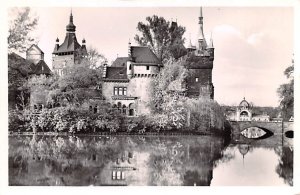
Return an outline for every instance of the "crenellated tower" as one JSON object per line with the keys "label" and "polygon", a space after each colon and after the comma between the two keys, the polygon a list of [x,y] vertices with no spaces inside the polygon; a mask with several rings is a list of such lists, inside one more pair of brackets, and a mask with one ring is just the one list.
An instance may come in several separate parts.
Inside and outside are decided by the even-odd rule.
{"label": "crenellated tower", "polygon": [[187,91],[186,93],[188,97],[199,98],[197,97],[205,98],[214,99],[214,87],[212,81],[212,73],[214,57],[214,49],[212,37],[211,37],[209,45],[208,45],[204,35],[202,6],[200,9],[200,14],[198,23],[199,25],[198,30],[197,41],[194,47],[190,42],[187,48],[188,53],[186,62],[186,66],[189,70],[189,74],[186,80],[187,87]]}
{"label": "crenellated tower", "polygon": [[62,76],[64,67],[68,66],[72,66],[77,63],[81,63],[81,58],[87,55],[86,45],[85,47],[86,42],[84,38],[82,41],[82,45],[79,44],[77,40],[75,32],[76,32],[76,27],[73,22],[73,17],[72,10],[69,19],[69,23],[66,27],[66,35],[64,41],[60,46],[59,41],[57,37],[55,47],[53,53],[52,60],[53,72],[57,74]]}

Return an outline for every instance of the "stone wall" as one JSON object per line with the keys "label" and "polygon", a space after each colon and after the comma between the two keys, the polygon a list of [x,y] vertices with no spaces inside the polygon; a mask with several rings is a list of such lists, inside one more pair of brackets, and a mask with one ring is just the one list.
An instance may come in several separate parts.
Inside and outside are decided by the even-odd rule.
{"label": "stone wall", "polygon": [[[212,83],[212,69],[189,69],[189,74],[186,81],[188,82],[186,83],[187,89],[187,95],[190,96],[199,96],[200,94],[200,88],[204,85],[208,85]],[[195,79],[198,78],[198,81]],[[213,91],[210,92],[213,93]],[[212,97],[214,96],[212,95],[211,95]]]}
{"label": "stone wall", "polygon": [[57,56],[53,56],[52,62],[52,66],[55,73],[55,69],[61,69],[65,66],[70,66],[74,65],[74,55],[65,55],[61,56],[55,55]]}
{"label": "stone wall", "polygon": [[160,71],[159,70],[158,66],[148,66],[149,68],[149,70],[147,70],[147,66],[145,65],[137,65],[133,66],[134,70],[133,69],[133,74],[156,74]]}
{"label": "stone wall", "polygon": [[[152,78],[150,77],[137,77],[139,78],[134,78],[130,79],[129,83],[125,82],[104,82],[102,86],[102,91],[104,98],[105,96],[106,101],[112,104],[116,104],[120,101],[123,106],[123,104],[127,106],[131,103],[134,103],[136,108],[135,113],[138,115],[145,114],[149,114],[150,112],[149,104],[151,95],[151,84]],[[113,101],[112,96],[114,96],[114,87],[127,87],[127,97],[137,97],[136,101],[132,99],[128,100],[122,99],[114,100]]]}

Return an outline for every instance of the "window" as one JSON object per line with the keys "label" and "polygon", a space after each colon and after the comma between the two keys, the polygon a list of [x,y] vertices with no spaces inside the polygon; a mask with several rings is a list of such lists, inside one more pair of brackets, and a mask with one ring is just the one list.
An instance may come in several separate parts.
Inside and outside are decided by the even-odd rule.
{"label": "window", "polygon": [[149,66],[146,66],[146,70],[149,70]]}
{"label": "window", "polygon": [[129,66],[129,70],[131,70],[131,63]]}
{"label": "window", "polygon": [[199,80],[198,76],[197,78],[196,76],[195,81],[198,82]]}
{"label": "window", "polygon": [[116,171],[112,171],[112,180],[115,180],[116,178]]}
{"label": "window", "polygon": [[118,95],[118,88],[116,86],[114,89],[114,95]]}
{"label": "window", "polygon": [[123,89],[123,95],[125,95],[126,97],[127,93],[127,88],[125,86]]}
{"label": "window", "polygon": [[122,179],[121,178],[121,171],[117,171],[116,178],[118,180]]}
{"label": "window", "polygon": [[119,95],[123,95],[123,88],[121,87],[117,88],[119,89],[118,94]]}

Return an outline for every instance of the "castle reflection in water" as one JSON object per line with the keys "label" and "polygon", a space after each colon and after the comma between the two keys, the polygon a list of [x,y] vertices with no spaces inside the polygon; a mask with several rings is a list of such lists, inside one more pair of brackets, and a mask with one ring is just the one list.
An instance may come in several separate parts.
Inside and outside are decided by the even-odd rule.
{"label": "castle reflection in water", "polygon": [[[107,185],[157,185],[161,186],[172,185],[193,185],[208,186],[212,184],[212,181],[222,181],[217,177],[218,173],[218,167],[228,164],[243,157],[243,164],[246,159],[244,155],[250,155],[258,148],[270,153],[278,159],[276,166],[272,169],[272,173],[262,173],[267,178],[269,174],[271,180],[274,176],[284,185],[292,185],[293,181],[293,153],[292,146],[271,144],[272,145],[265,144],[269,142],[256,142],[261,144],[255,145],[255,142],[247,143],[237,143],[232,140],[219,137],[209,136],[162,136],[158,137],[150,136],[89,136],[79,137],[67,136],[63,137],[47,136],[9,136],[9,185],[69,185],[74,186]],[[231,175],[227,175],[223,180],[228,180]],[[235,150],[239,152],[227,152]],[[219,182],[215,185],[223,185]],[[256,166],[260,166],[258,161]],[[274,141],[277,142],[278,138]]]}

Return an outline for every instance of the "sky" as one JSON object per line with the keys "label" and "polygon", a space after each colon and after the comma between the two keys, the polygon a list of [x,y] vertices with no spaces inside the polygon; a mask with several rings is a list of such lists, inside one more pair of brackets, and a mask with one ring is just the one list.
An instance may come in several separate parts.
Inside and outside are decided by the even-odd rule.
{"label": "sky", "polygon": [[[236,105],[244,98],[257,106],[279,106],[279,99],[276,91],[280,84],[287,82],[283,72],[291,63],[293,56],[294,30],[293,7],[203,7],[204,27],[205,38],[209,42],[211,34],[214,42],[215,57],[212,77],[215,88],[215,99],[219,104]],[[139,21],[144,21],[147,16],[157,15],[169,20],[177,21],[179,25],[186,27],[186,31],[184,35],[186,39],[186,46],[190,38],[195,45],[198,28],[199,7],[116,7],[110,8],[72,7],[77,39],[80,44],[84,37],[88,47],[93,46],[111,62],[118,56],[127,56],[128,40],[135,46],[134,36],[138,32],[136,28]],[[52,53],[55,43],[55,38],[59,38],[61,44],[64,39],[66,32],[65,28],[68,23],[71,7],[32,7],[33,13],[39,17],[39,24],[35,33],[39,39],[38,46],[44,51],[46,63],[52,68]]]}

